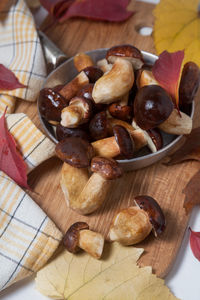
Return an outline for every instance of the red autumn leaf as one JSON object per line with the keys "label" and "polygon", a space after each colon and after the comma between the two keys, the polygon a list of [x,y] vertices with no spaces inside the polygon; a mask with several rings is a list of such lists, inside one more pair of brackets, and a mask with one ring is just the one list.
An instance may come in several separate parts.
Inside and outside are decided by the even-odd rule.
{"label": "red autumn leaf", "polygon": [[185,193],[184,205],[183,205],[186,210],[187,215],[192,209],[195,205],[200,205],[200,171],[196,172],[198,173],[195,173],[187,184],[183,191],[184,195]]}
{"label": "red autumn leaf", "polygon": [[7,68],[2,64],[0,64],[0,89],[3,90],[13,90],[19,88],[24,88],[27,87],[19,82],[19,81],[12,71]]}
{"label": "red autumn leaf", "polygon": [[160,54],[158,59],[155,63],[152,69],[152,71],[153,75],[160,85],[167,91],[178,108],[179,100],[179,95],[178,91],[180,78],[181,74],[181,70],[182,62],[184,58],[184,51],[179,51],[172,53],[170,53],[166,51],[165,51]]}
{"label": "red autumn leaf", "polygon": [[123,21],[129,18],[133,13],[133,11],[127,11],[127,7],[130,1],[131,0],[73,0],[75,1],[69,0],[40,0],[41,4],[48,10],[48,12],[61,22],[69,18],[74,17],[82,17],[91,19],[96,20],[109,21],[118,22]]}
{"label": "red autumn leaf", "polygon": [[191,228],[189,228],[190,230],[190,246],[193,253],[196,258],[200,261],[200,232],[196,232],[191,230]]}
{"label": "red autumn leaf", "polygon": [[16,182],[19,185],[25,188],[29,188],[27,182],[26,165],[19,153],[18,153],[16,149],[16,145],[15,141],[13,137],[7,129],[5,116],[6,110],[3,115],[0,119],[0,169]]}
{"label": "red autumn leaf", "polygon": [[188,160],[195,160],[200,161],[200,127],[193,129],[189,135],[185,135],[186,140],[182,146],[170,156],[170,160],[165,164],[170,165],[176,164]]}

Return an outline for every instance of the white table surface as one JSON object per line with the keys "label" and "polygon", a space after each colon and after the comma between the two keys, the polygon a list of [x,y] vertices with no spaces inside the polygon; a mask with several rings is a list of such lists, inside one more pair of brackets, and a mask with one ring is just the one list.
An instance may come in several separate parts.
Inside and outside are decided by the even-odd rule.
{"label": "white table surface", "polygon": [[[193,255],[189,245],[189,232],[190,231],[186,230],[183,242],[173,267],[170,272],[166,278],[166,285],[170,288],[174,295],[182,300],[200,300],[200,263]],[[0,293],[0,300],[46,300],[50,298],[45,297],[38,292],[35,288],[34,277],[26,279],[13,285]],[[190,220],[189,225],[194,231],[200,231],[200,207],[195,207],[192,212]],[[41,20],[45,15],[44,11],[41,11],[37,14],[36,19],[37,23],[39,24]],[[154,3],[158,3],[160,0],[147,0],[144,2]]]}

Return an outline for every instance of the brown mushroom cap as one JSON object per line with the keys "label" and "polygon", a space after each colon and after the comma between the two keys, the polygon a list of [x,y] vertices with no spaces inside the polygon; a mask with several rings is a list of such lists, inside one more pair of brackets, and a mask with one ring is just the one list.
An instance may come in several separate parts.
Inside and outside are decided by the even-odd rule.
{"label": "brown mushroom cap", "polygon": [[187,62],[184,66],[181,77],[181,79],[179,87],[179,97],[180,105],[189,104],[193,101],[199,87],[200,81],[200,71],[198,66],[193,62]]}
{"label": "brown mushroom cap", "polygon": [[112,103],[109,107],[109,109],[108,107],[109,112],[113,118],[117,118],[121,120],[128,121],[126,120],[130,120],[132,112],[132,107],[127,105],[121,106],[120,104],[116,103]]}
{"label": "brown mushroom cap", "polygon": [[106,58],[110,63],[114,63],[117,57],[120,57],[128,60],[132,62],[133,65],[135,70],[140,69],[144,63],[144,60],[142,54],[140,50],[133,46],[128,44],[123,44],[125,45],[118,45],[111,48],[107,51]]}
{"label": "brown mushroom cap", "polygon": [[44,118],[48,121],[55,121],[59,122],[61,119],[61,113],[64,107],[65,108],[67,106],[69,101],[57,92],[50,88],[45,88],[40,91],[39,106],[40,111],[43,118]]}
{"label": "brown mushroom cap", "polygon": [[113,127],[113,131],[115,138],[120,150],[120,154],[125,157],[125,158],[130,159],[132,158],[134,154],[134,150],[135,146],[132,138],[127,130],[127,129],[120,125],[116,125]]}
{"label": "brown mushroom cap", "polygon": [[162,149],[163,145],[163,139],[159,129],[158,128],[155,128],[147,130],[147,132],[149,135],[156,148],[157,151],[161,149]]}
{"label": "brown mushroom cap", "polygon": [[58,140],[59,141],[60,141],[68,137],[79,137],[85,140],[89,141],[90,139],[89,135],[86,131],[81,128],[71,128],[65,127],[60,124],[59,123],[56,127],[56,136]]}
{"label": "brown mushroom cap", "polygon": [[106,111],[102,111],[102,112],[97,113],[92,119],[90,122],[89,127],[89,129],[92,139],[96,140],[101,139],[108,137],[109,127],[109,123],[107,119]]}
{"label": "brown mushroom cap", "polygon": [[88,230],[89,228],[88,224],[84,222],[77,222],[70,226],[70,227],[65,234],[63,239],[63,243],[67,250],[72,253],[76,253],[79,249],[78,243],[79,237],[79,231],[82,230]]}
{"label": "brown mushroom cap", "polygon": [[94,172],[98,173],[104,178],[107,180],[110,180],[118,178],[122,176],[123,172],[119,165],[115,160],[103,157],[94,157],[91,162],[91,171]]}
{"label": "brown mushroom cap", "polygon": [[92,101],[93,103],[94,101],[92,97],[92,92],[94,85],[93,83],[88,83],[90,84],[86,84],[83,88],[78,91],[77,96],[78,97],[82,97]]}
{"label": "brown mushroom cap", "polygon": [[148,85],[150,86],[145,86],[140,89],[139,90],[136,95],[134,103],[134,115],[138,126],[145,130],[147,130],[156,127],[167,119],[173,110],[174,107],[170,97],[163,88],[157,85]]}
{"label": "brown mushroom cap", "polygon": [[75,167],[80,168],[85,168],[89,166],[91,160],[94,155],[94,150],[91,144],[87,141],[79,137],[68,137],[61,141],[56,145],[56,153],[59,158],[65,162]]}
{"label": "brown mushroom cap", "polygon": [[151,197],[146,195],[142,195],[140,196],[136,196],[134,199],[135,204],[141,209],[148,213],[149,219],[153,227],[154,235],[156,236],[164,231],[166,224],[164,215],[161,208],[157,202],[156,200]]}
{"label": "brown mushroom cap", "polygon": [[102,75],[103,77],[103,71],[99,68],[95,66],[89,66],[84,69],[83,70],[89,79],[90,84],[91,83],[95,83]]}

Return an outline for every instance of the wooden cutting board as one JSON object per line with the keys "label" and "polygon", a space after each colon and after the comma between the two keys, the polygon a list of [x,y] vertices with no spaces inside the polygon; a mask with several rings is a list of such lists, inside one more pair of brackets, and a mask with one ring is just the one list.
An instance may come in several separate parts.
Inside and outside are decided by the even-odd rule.
{"label": "wooden cutting board", "polygon": [[[166,216],[167,227],[163,235],[156,240],[152,233],[144,242],[137,245],[139,247],[144,247],[145,252],[140,261],[140,265],[151,265],[156,274],[163,277],[167,274],[174,261],[182,241],[185,230],[186,230],[189,216],[186,216],[183,206],[184,197],[182,191],[188,181],[200,166],[197,162],[190,162],[168,167],[162,164],[162,161],[152,166],[136,171],[127,173],[120,179],[115,182],[112,189],[101,208],[96,212],[88,216],[81,216],[67,208],[59,183],[60,179],[60,172],[62,164],[57,158],[53,158],[41,165],[29,175],[29,181],[30,185],[35,192],[31,195],[36,201],[63,232],[73,223],[77,221],[84,221],[88,223],[92,229],[101,232],[106,238],[109,228],[109,226],[114,215],[120,208],[124,208],[133,204],[133,198],[135,195],[146,194],[155,198],[160,204]],[[116,24],[105,22],[96,22],[80,19],[69,20],[63,24],[55,26],[45,32],[58,46],[64,52],[69,56],[72,56],[78,52],[90,50],[98,48],[110,47],[117,44],[129,43],[134,45],[140,49],[155,53],[152,36],[143,36],[139,34],[137,30],[144,26],[153,26],[153,20],[152,11],[154,6],[146,3],[136,2],[132,2],[131,6],[135,11],[135,15],[125,22]],[[29,115],[35,123],[41,128],[37,114],[36,104],[30,104],[24,101],[18,101],[17,112],[23,111]],[[197,107],[195,116],[199,110]]]}

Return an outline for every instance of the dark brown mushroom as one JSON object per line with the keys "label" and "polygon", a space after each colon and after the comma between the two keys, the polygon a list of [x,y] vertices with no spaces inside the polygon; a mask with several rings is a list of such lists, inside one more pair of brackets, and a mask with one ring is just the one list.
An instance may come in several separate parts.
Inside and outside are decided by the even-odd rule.
{"label": "dark brown mushroom", "polygon": [[122,126],[118,125],[116,125],[113,127],[113,131],[115,138],[120,150],[120,154],[125,158],[127,159],[131,159],[134,155],[134,151],[135,145],[133,140],[127,129]]}
{"label": "dark brown mushroom", "polygon": [[127,121],[131,119],[132,111],[132,107],[127,105],[121,106],[121,105],[117,103],[113,103],[108,107],[109,113],[110,113],[112,117],[122,120]]}
{"label": "dark brown mushroom", "polygon": [[128,60],[132,63],[135,70],[140,69],[144,63],[143,55],[142,54],[140,50],[133,46],[128,44],[123,44],[125,45],[118,45],[111,48],[107,51],[106,58],[110,63],[114,63],[117,57],[120,57]]}
{"label": "dark brown mushroom", "polygon": [[90,120],[89,128],[90,134],[93,140],[97,140],[102,139],[108,137],[109,133],[109,128],[110,128],[106,113],[107,112],[103,111],[98,113],[92,118],[91,122]]}
{"label": "dark brown mushroom", "polygon": [[91,160],[94,155],[94,151],[92,146],[89,142],[78,137],[69,137],[59,142],[56,146],[56,153],[59,158],[65,162],[75,167],[80,168],[84,168],[89,167],[90,163]]}
{"label": "dark brown mushroom", "polygon": [[157,85],[148,85],[150,86],[145,86],[140,89],[139,90],[135,98],[134,105],[134,116],[139,127],[145,130],[151,129],[156,127],[163,122],[168,119],[168,118],[172,112],[174,107],[170,97],[167,94],[164,89]]}
{"label": "dark brown mushroom", "polygon": [[95,66],[89,66],[84,69],[83,70],[89,79],[90,84],[91,83],[95,83],[102,75],[103,77],[103,71],[99,68]]}
{"label": "dark brown mushroom", "polygon": [[193,62],[187,62],[184,66],[181,77],[181,79],[179,87],[179,101],[180,105],[189,104],[193,101],[196,94],[198,90],[200,82],[200,71],[198,66]]}
{"label": "dark brown mushroom", "polygon": [[156,200],[149,196],[145,195],[140,195],[142,196],[136,196],[134,199],[135,204],[141,209],[145,211],[148,214],[149,218],[150,221],[153,227],[153,231],[155,236],[157,237],[157,235],[161,234],[164,230],[166,226],[165,217],[160,206],[159,205]]}
{"label": "dark brown mushroom", "polygon": [[89,228],[88,224],[84,222],[77,222],[70,226],[70,227],[65,234],[63,239],[63,243],[67,250],[72,253],[76,253],[80,250],[78,241],[79,239],[79,231],[82,230],[88,230]]}
{"label": "dark brown mushroom", "polygon": [[157,151],[161,149],[162,149],[163,145],[163,139],[159,129],[158,128],[155,128],[147,130],[147,132],[149,135],[156,148]]}
{"label": "dark brown mushroom", "polygon": [[64,245],[68,251],[72,253],[76,253],[78,252],[80,248],[84,250],[88,253],[95,258],[99,259],[101,257],[103,250],[104,244],[104,240],[103,236],[99,233],[89,230],[89,227],[87,223],[83,222],[76,222],[68,229],[64,237],[63,241]]}
{"label": "dark brown mushroom", "polygon": [[59,123],[56,127],[56,136],[58,140],[59,141],[60,141],[68,137],[79,137],[85,140],[89,141],[90,139],[89,134],[84,130],[80,128],[71,128],[65,127],[60,124]]}
{"label": "dark brown mushroom", "polygon": [[82,97],[91,101],[94,102],[93,98],[92,97],[92,92],[94,85],[93,83],[88,83],[90,84],[85,85],[83,88],[78,91],[77,96],[78,97]]}
{"label": "dark brown mushroom", "polygon": [[61,113],[64,107],[68,106],[69,101],[57,92],[50,88],[45,88],[40,91],[39,102],[39,108],[41,115],[45,120],[49,121],[53,121],[60,122],[61,118]]}
{"label": "dark brown mushroom", "polygon": [[112,180],[118,178],[122,176],[123,172],[119,165],[115,160],[106,158],[104,157],[94,157],[91,162],[91,171],[97,173],[98,173],[104,178],[107,180]]}

